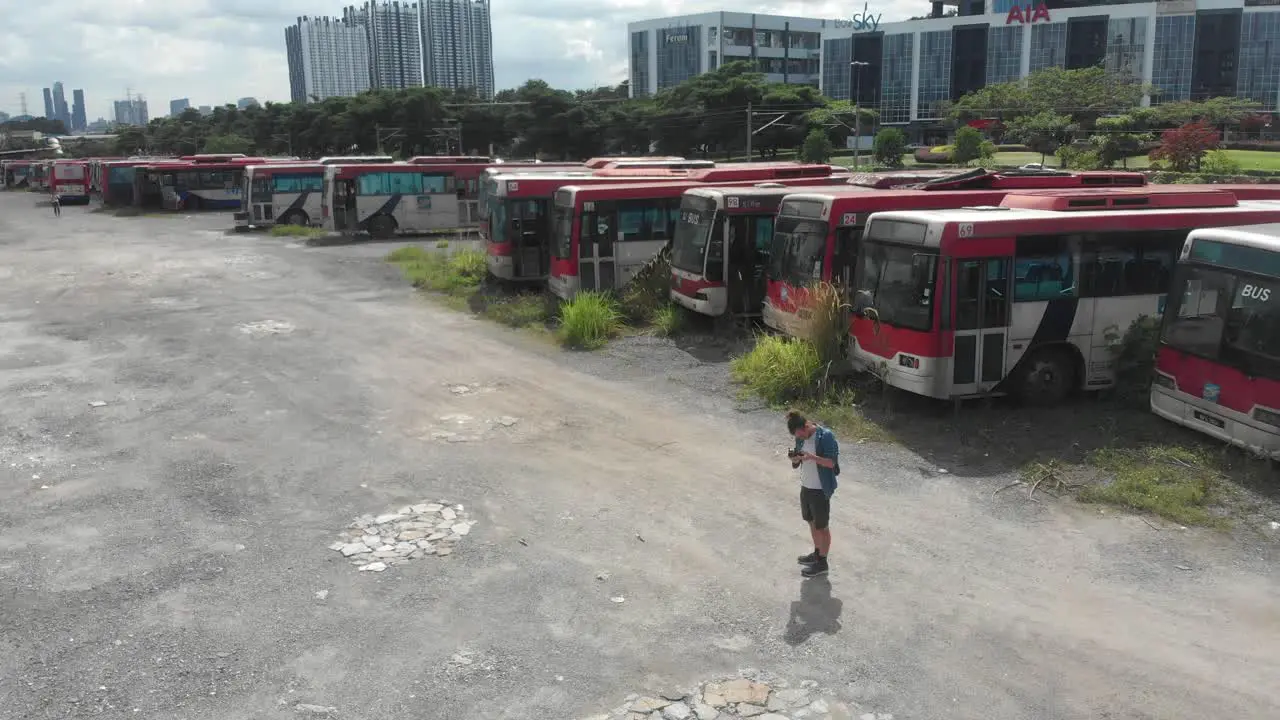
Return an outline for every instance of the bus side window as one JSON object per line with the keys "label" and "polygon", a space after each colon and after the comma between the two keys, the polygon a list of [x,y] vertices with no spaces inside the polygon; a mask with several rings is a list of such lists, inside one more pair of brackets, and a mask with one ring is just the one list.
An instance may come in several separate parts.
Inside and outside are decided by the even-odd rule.
{"label": "bus side window", "polygon": [[1071,236],[1060,235],[1018,237],[1016,244],[1014,269],[1015,279],[1014,302],[1043,301],[1076,296],[1077,290],[1075,282],[1074,261]]}
{"label": "bus side window", "polygon": [[1082,297],[1108,297],[1168,293],[1173,267],[1189,229],[1176,231],[1160,231],[1141,233],[1109,233],[1099,237],[1098,241],[1081,254]]}

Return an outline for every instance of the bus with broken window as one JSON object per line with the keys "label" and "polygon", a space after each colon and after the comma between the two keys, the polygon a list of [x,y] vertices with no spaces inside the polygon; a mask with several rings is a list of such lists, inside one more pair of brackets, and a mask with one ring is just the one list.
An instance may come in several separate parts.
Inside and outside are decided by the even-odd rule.
{"label": "bus with broken window", "polygon": [[817,282],[829,282],[848,289],[862,232],[871,213],[900,209],[939,209],[998,203],[1005,193],[1016,190],[1082,187],[1137,187],[1145,185],[1145,176],[1130,172],[1073,173],[1058,171],[1032,171],[990,172],[979,170],[910,186],[896,185],[870,192],[844,188],[797,192],[782,203],[775,225],[775,235],[765,276],[766,284],[762,318],[765,325],[778,332],[799,337],[805,336],[809,312],[806,307],[807,287]]}
{"label": "bus with broken window", "polygon": [[[567,300],[581,290],[605,290],[621,287],[671,242],[682,219],[681,200],[685,191],[703,184],[701,179],[689,178],[645,183],[573,185],[557,190],[554,198],[553,237],[548,284],[553,294]],[[832,184],[844,181],[821,172],[827,166],[808,166],[813,171],[784,179],[753,179],[740,177],[718,181],[717,185],[747,188],[762,184],[778,187]]]}
{"label": "bus with broken window", "polygon": [[1239,201],[1233,194],[1208,187],[1160,186],[1131,188],[1014,191],[997,205],[944,210],[883,212],[871,215],[857,253],[848,353],[855,369],[873,371],[889,385],[927,397],[952,399],[1011,394],[1030,404],[1054,404],[1074,391],[1105,389],[1115,384],[1115,343],[1138,317],[1161,315],[1172,283],[1174,265],[1191,230],[1202,227],[1240,226],[1280,222],[1279,201]]}
{"label": "bus with broken window", "polygon": [[1165,308],[1150,398],[1151,411],[1166,419],[1270,459],[1280,461],[1280,225],[1272,221],[1268,224],[1195,229],[1183,244]]}

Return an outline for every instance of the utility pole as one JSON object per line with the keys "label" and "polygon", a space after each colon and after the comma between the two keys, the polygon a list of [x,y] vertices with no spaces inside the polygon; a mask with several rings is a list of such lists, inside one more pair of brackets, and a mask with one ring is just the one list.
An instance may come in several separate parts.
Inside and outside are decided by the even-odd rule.
{"label": "utility pole", "polygon": [[861,67],[869,66],[870,63],[863,61],[851,61],[850,65],[854,78],[855,125],[854,169],[858,169],[860,165],[861,133],[860,94]]}
{"label": "utility pole", "polygon": [[746,153],[748,162],[754,161],[753,150],[753,139],[754,133],[752,128],[753,122],[753,115],[752,104],[749,100],[746,111],[747,117]]}

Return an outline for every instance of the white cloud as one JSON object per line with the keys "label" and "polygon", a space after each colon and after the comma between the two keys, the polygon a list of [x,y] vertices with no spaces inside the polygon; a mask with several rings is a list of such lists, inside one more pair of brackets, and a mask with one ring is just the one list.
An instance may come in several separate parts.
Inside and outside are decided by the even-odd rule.
{"label": "white cloud", "polygon": [[[288,101],[289,93],[283,29],[299,15],[338,15],[346,4],[360,4],[360,0],[37,0],[23,3],[20,12],[5,13],[0,28],[0,110],[17,115],[19,93],[25,92],[31,114],[43,114],[42,88],[61,80],[70,103],[72,88],[84,88],[90,120],[109,115],[112,100],[123,98],[127,89],[148,99],[152,116],[166,114],[170,98],[189,97],[193,105],[215,105],[251,95],[261,100]],[[842,0],[790,0],[735,2],[729,9],[722,0],[493,0],[494,61],[498,89],[516,86],[531,78],[542,78],[555,87],[576,88],[615,83],[625,79],[627,66],[626,23],[649,18],[726,9],[825,18],[846,17],[863,5]],[[885,0],[870,3],[872,12],[883,12],[885,22],[928,11],[928,0]]]}

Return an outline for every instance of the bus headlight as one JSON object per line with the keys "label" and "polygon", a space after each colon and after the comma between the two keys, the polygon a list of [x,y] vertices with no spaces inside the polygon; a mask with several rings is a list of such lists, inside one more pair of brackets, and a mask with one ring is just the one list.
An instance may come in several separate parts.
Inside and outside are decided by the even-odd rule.
{"label": "bus headlight", "polygon": [[1153,384],[1172,391],[1177,391],[1177,384],[1175,379],[1171,376],[1155,371],[1153,379]]}
{"label": "bus headlight", "polygon": [[1259,407],[1255,407],[1252,413],[1254,419],[1259,421],[1276,427],[1280,427],[1280,412],[1266,409]]}

